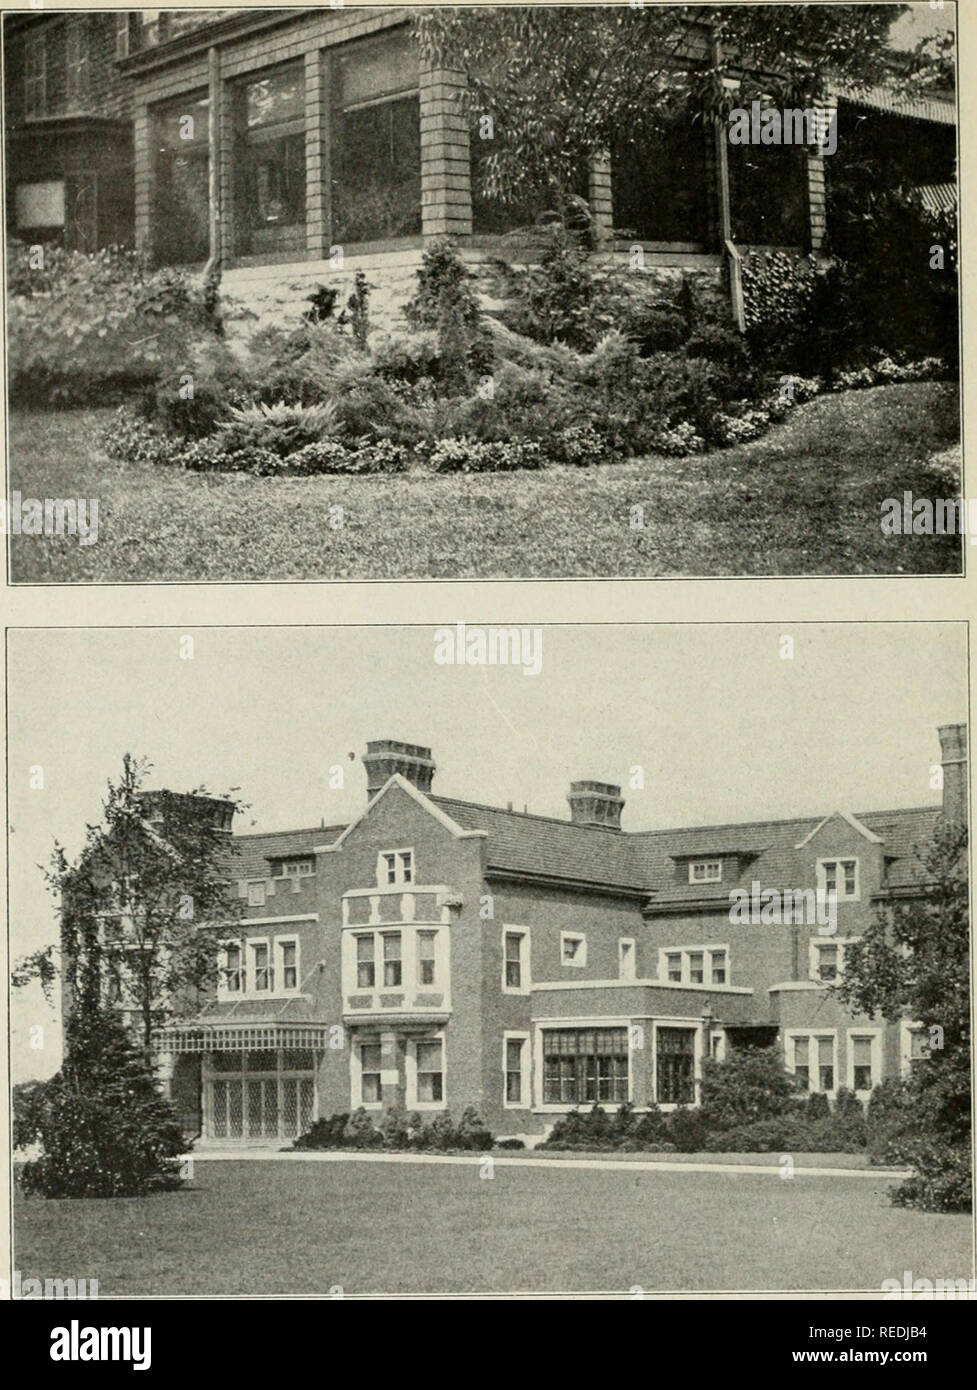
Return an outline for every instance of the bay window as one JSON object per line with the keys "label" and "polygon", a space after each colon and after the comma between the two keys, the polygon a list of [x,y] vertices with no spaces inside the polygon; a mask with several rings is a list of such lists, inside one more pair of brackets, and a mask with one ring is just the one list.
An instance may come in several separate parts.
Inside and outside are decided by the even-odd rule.
{"label": "bay window", "polygon": [[544,1104],[622,1103],[629,1099],[629,1064],[626,1026],[583,1029],[544,1029],[542,1037],[543,1067],[543,1100]]}
{"label": "bay window", "polygon": [[436,933],[432,931],[422,931],[417,934],[418,983],[422,985],[434,985],[436,981]]}
{"label": "bay window", "polygon": [[363,934],[356,937],[357,985],[359,989],[374,989],[376,977],[375,956],[375,940],[373,934]]}
{"label": "bay window", "polygon": [[400,987],[402,983],[402,942],[401,933],[385,933],[382,938],[383,944],[383,984],[385,988]]}

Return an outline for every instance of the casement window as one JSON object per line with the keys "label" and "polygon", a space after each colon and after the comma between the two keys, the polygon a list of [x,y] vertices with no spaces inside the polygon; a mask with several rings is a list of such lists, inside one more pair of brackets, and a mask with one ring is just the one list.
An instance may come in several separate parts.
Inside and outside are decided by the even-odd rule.
{"label": "casement window", "polygon": [[264,906],[266,897],[266,885],[264,880],[249,881],[247,886],[248,898],[248,905],[254,907]]}
{"label": "casement window", "polygon": [[332,242],[345,245],[419,235],[421,231],[419,66],[417,54],[405,30],[389,36],[355,43],[336,50],[330,58],[332,218]]}
{"label": "casement window", "polygon": [[809,944],[810,975],[813,980],[828,984],[836,982],[843,976],[845,958],[845,947],[858,938],[838,937],[827,939],[812,938]]}
{"label": "casement window", "polygon": [[929,1029],[920,1023],[903,1020],[900,1027],[901,1072],[904,1078],[910,1074],[914,1065],[928,1060],[931,1054],[932,1042]]}
{"label": "casement window", "polygon": [[354,1097],[356,1103],[364,1105],[380,1105],[382,1098],[381,1086],[382,1078],[381,1047],[379,1043],[362,1043],[358,1047],[360,1070],[360,1092],[358,1097]]}
{"label": "casement window", "polygon": [[413,850],[404,850],[386,851],[381,853],[378,860],[377,879],[378,886],[410,885],[414,880],[414,871]]}
{"label": "casement window", "polygon": [[525,931],[512,931],[506,930],[503,937],[504,945],[503,976],[502,983],[503,991],[510,993],[528,993],[530,984],[529,934]]}
{"label": "casement window", "polygon": [[786,1060],[788,1070],[792,1071],[806,1090],[813,1092],[834,1092],[836,1083],[836,1038],[834,1033],[808,1033],[791,1031],[786,1036]]}
{"label": "casement window", "polygon": [[436,981],[436,945],[437,933],[433,931],[419,931],[417,937],[417,956],[418,984],[427,986],[434,985]]}
{"label": "casement window", "polygon": [[72,111],[82,109],[88,97],[89,83],[89,64],[88,31],[84,20],[72,22],[69,19],[66,36],[66,84],[67,108]]}
{"label": "casement window", "polygon": [[809,218],[805,150],[794,144],[769,145],[735,144],[727,141],[731,216],[734,241],[739,244],[802,247],[809,238]]}
{"label": "casement window", "polygon": [[277,1051],[237,1052],[214,1052],[204,1055],[204,1134],[209,1138],[244,1140],[267,1138],[294,1139],[310,1128],[315,1110],[314,1054],[308,1049],[282,1049]]}
{"label": "casement window", "polygon": [[297,990],[299,981],[298,944],[296,939],[276,939],[277,965],[277,977],[280,983],[280,988],[284,991],[292,991]]}
{"label": "casement window", "polygon": [[709,986],[726,985],[729,981],[729,948],[724,945],[692,946],[680,949],[659,951],[659,979],[675,983]]}
{"label": "casement window", "polygon": [[561,963],[565,966],[585,967],[587,960],[587,947],[585,935],[579,933],[561,932]]}
{"label": "casement window", "polygon": [[857,1093],[868,1093],[881,1080],[882,1060],[882,1034],[880,1029],[867,1029],[865,1030],[849,1030],[847,1035],[848,1055],[848,1067],[847,1084],[849,1089]]}
{"label": "casement window", "polygon": [[859,886],[858,859],[819,859],[817,865],[818,889],[828,897],[834,897],[837,901],[856,900],[860,897]]}
{"label": "casement window", "polygon": [[619,967],[619,979],[624,980],[634,980],[636,976],[635,941],[628,938],[620,938],[618,945]]}
{"label": "casement window", "polygon": [[250,942],[251,958],[251,984],[252,992],[259,993],[273,992],[274,987],[274,968],[272,963],[269,944],[265,942]]}
{"label": "casement window", "polygon": [[35,32],[24,35],[24,113],[27,118],[47,115],[47,49],[45,32]]}
{"label": "casement window", "polygon": [[527,1108],[530,1103],[530,1091],[528,1071],[529,1061],[529,1034],[520,1032],[506,1032],[503,1039],[504,1057],[504,1108]]}
{"label": "casement window", "polygon": [[219,955],[218,995],[239,995],[245,991],[245,978],[243,952],[240,942],[227,942],[221,947]]}
{"label": "casement window", "polygon": [[659,1104],[693,1104],[695,1100],[695,1029],[658,1026],[656,1030],[656,1099]]}
{"label": "casement window", "polygon": [[443,1056],[444,1046],[443,1039],[419,1040],[414,1044],[416,1103],[422,1105],[440,1104],[444,1099],[444,1071]]}
{"label": "casement window", "polygon": [[632,240],[703,246],[709,235],[707,144],[711,127],[707,122],[693,120],[693,112],[686,106],[665,117],[655,128],[638,133],[622,132],[611,148],[611,183],[614,227]]}
{"label": "casement window", "polygon": [[210,247],[209,158],[209,99],[205,93],[196,92],[153,108],[150,113],[153,141],[153,177],[152,234],[155,259],[162,264],[174,265],[199,263],[207,259]]}
{"label": "casement window", "polygon": [[237,202],[235,225],[235,251],[245,256],[265,253],[304,253],[306,207],[305,72],[301,61],[240,83],[236,92],[235,133],[235,162]]}
{"label": "casement window", "polygon": [[544,1029],[542,1035],[543,1077],[543,1104],[565,1104],[569,1106],[585,1103],[607,1102],[622,1103],[629,1099],[629,1065],[627,1027],[608,1027],[583,1029]]}
{"label": "casement window", "polygon": [[313,876],[315,872],[315,860],[312,856],[277,861],[271,865],[271,878],[287,878]]}
{"label": "casement window", "polygon": [[375,936],[371,933],[358,935],[356,941],[357,987],[361,989],[374,989],[376,981],[375,948]]}
{"label": "casement window", "polygon": [[383,933],[382,938],[383,962],[383,984],[385,988],[400,987],[402,983],[402,934],[398,933]]}
{"label": "casement window", "polygon": [[689,884],[697,884],[717,882],[722,881],[722,862],[718,860],[709,860],[707,861],[695,861],[689,864]]}

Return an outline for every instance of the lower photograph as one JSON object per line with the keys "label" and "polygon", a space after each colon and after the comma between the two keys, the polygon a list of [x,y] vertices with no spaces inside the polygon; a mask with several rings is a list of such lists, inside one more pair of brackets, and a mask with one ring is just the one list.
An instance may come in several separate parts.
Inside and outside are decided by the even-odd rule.
{"label": "lower photograph", "polygon": [[9,1004],[13,1131],[13,1298],[790,1297],[973,1297],[968,801],[968,625],[959,622],[494,626],[454,620],[443,626],[8,628]]}

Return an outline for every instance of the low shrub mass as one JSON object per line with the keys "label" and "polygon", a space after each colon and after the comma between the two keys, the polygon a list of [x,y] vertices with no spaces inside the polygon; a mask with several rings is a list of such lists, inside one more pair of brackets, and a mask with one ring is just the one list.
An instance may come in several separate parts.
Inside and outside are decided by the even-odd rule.
{"label": "low shrub mass", "polygon": [[113,458],[204,471],[240,471],[268,477],[405,472],[474,473],[601,465],[650,454],[676,458],[752,441],[824,389],[849,389],[946,375],[948,365],[936,351],[913,361],[906,343],[827,347],[810,348],[809,333],[817,296],[829,294],[825,265],[775,252],[750,257],[744,267],[748,332],[733,330],[726,301],[685,279],[650,302],[640,277],[620,271],[564,229],[548,230],[537,265],[501,267],[509,306],[499,319],[482,314],[472,275],[448,241],[426,249],[402,331],[374,331],[369,320],[370,286],[361,273],[341,312],[336,292],[320,287],[292,327],[258,329],[247,343],[228,344],[213,316],[213,287],[175,271],[154,271],[129,252],[79,256],[52,250],[43,270],[29,273],[23,247],[11,266],[11,395],[19,404],[61,404],[126,399],[127,414],[114,419],[103,442]]}
{"label": "low shrub mass", "polygon": [[[290,1146],[292,1150],[375,1149],[442,1152],[475,1151],[482,1152],[493,1148],[494,1136],[484,1125],[474,1107],[466,1107],[456,1124],[449,1111],[440,1111],[426,1122],[419,1113],[409,1113],[399,1108],[389,1108],[375,1119],[363,1106],[350,1114],[345,1113],[318,1120]],[[509,1141],[504,1147],[514,1147]]]}

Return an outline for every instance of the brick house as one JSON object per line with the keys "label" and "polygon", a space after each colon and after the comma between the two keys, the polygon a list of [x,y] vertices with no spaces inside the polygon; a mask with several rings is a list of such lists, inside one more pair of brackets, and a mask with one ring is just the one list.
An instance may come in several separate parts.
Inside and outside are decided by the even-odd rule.
{"label": "brick house", "polygon": [[[538,1136],[573,1105],[697,1105],[701,1061],[747,1045],[778,1045],[788,1068],[830,1096],[845,1086],[862,1096],[925,1052],[925,1037],[913,1020],[886,1023],[848,1015],[827,989],[843,970],[845,945],[864,931],[880,903],[918,892],[916,849],[926,847],[940,816],[966,819],[967,761],[965,725],[942,727],[943,807],[829,814],[820,818],[635,832],[621,830],[623,800],[618,786],[586,780],[571,784],[567,821],[480,805],[433,793],[434,760],[428,748],[385,740],[367,745],[367,806],[351,824],[229,837],[228,873],[235,910],[221,948],[216,995],[192,1015],[173,1020],[155,1039],[163,1070],[186,1129],[207,1145],[275,1145],[297,1135],[318,1115],[399,1105],[422,1113],[474,1104],[496,1133]],[[810,915],[784,912],[784,922],[734,920],[731,901],[756,889],[835,894],[836,930],[825,934]]]}
{"label": "brick house", "polygon": [[[459,74],[423,69],[408,36],[407,9],[346,7],[316,9],[163,11],[5,17],[9,226],[21,236],[59,235],[83,249],[131,239],[162,263],[221,267],[225,318],[287,320],[317,285],[348,289],[357,270],[365,271],[374,287],[373,313],[377,323],[392,323],[412,291],[423,245],[447,234],[457,239],[490,301],[496,288],[490,269],[502,232],[530,221],[538,209],[501,210],[481,194],[480,151],[487,149],[458,110]],[[717,288],[738,275],[739,251],[759,246],[818,252],[825,237],[825,167],[830,161],[789,146],[734,146],[703,125],[682,122],[638,151],[625,142],[580,176],[599,232],[621,257],[640,245],[650,287],[686,272]],[[880,90],[839,97],[841,136],[875,122],[897,178],[900,164],[942,194],[955,183],[955,113],[952,101],[900,102],[898,91]],[[627,240],[613,243],[612,228],[628,228]]]}

